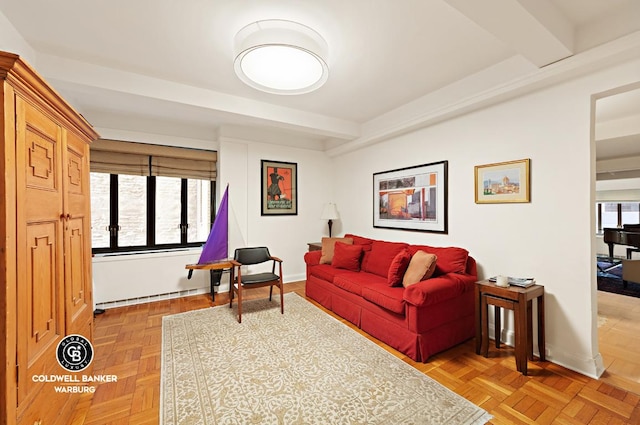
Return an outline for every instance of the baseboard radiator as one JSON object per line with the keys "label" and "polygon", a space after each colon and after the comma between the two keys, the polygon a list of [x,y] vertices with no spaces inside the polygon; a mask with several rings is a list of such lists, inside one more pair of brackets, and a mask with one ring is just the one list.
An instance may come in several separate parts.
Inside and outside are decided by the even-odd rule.
{"label": "baseboard radiator", "polygon": [[[210,293],[210,275],[208,271],[195,270],[191,279],[187,279],[188,273],[184,265],[197,263],[200,254],[199,250],[185,250],[181,251],[106,256],[93,258],[94,309],[105,309],[171,299],[201,294]],[[228,275],[224,274],[222,284],[228,288]],[[223,288],[217,287],[218,292]]]}

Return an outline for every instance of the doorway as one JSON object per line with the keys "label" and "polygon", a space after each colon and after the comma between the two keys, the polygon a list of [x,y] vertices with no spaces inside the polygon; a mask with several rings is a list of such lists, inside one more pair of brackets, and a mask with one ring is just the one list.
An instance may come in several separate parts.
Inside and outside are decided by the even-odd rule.
{"label": "doorway", "polygon": [[[611,90],[594,96],[592,119],[592,136],[595,147],[596,171],[595,187],[596,203],[640,203],[640,166],[635,164],[640,164],[640,82]],[[600,380],[633,391],[640,394],[640,361],[637,354],[640,350],[640,341],[636,343],[640,328],[640,298],[600,291],[596,291],[598,316],[598,324],[597,328],[599,351],[602,357],[605,370]],[[608,255],[608,246],[603,242],[602,227],[604,209],[602,205],[596,214],[596,223],[595,252],[599,255]],[[614,245],[614,257],[626,257],[626,247],[622,245]],[[640,259],[637,255],[634,259]]]}

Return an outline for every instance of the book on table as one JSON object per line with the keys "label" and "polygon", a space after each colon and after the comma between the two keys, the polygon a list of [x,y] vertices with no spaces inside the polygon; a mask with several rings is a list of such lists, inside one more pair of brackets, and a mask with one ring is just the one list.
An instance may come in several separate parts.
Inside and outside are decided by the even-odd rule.
{"label": "book on table", "polygon": [[[526,287],[524,288],[531,286],[535,284],[535,278],[526,278],[512,277],[508,277],[508,283],[511,285],[521,287]],[[495,282],[496,282],[496,277],[491,277],[488,281]]]}

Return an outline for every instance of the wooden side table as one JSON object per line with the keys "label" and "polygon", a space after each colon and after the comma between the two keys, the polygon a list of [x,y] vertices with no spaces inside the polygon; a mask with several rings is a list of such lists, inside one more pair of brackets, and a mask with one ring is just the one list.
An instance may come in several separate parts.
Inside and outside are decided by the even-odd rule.
{"label": "wooden side table", "polygon": [[322,243],[320,242],[311,242],[313,243],[308,243],[308,250],[309,252],[313,251],[317,251],[322,250]]}
{"label": "wooden side table", "polygon": [[229,269],[231,274],[230,283],[232,285],[234,277],[234,268],[230,258],[202,264],[189,264],[184,267],[189,270],[188,275],[188,279],[190,279],[194,270],[210,270],[210,288],[212,301],[215,301],[215,295],[214,286],[220,286],[222,274],[225,269]]}
{"label": "wooden side table", "polygon": [[528,359],[533,360],[532,300],[537,299],[538,346],[540,354],[539,359],[545,362],[545,335],[544,312],[544,287],[540,285],[535,285],[525,288],[515,286],[499,287],[492,282],[487,280],[476,282],[475,292],[476,312],[476,353],[487,357],[489,344],[488,319],[488,306],[493,304],[495,311],[495,339],[496,347],[500,348],[500,308],[506,308],[514,311],[515,340],[516,369],[527,376]]}

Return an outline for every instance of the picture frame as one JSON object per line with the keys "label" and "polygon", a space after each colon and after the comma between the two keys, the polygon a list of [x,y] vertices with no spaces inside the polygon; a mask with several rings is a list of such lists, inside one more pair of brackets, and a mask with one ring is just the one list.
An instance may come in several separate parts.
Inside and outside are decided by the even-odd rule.
{"label": "picture frame", "polygon": [[448,161],[436,162],[376,173],[373,174],[374,213],[373,222],[374,228],[385,228],[448,234]]}
{"label": "picture frame", "polygon": [[297,191],[297,163],[267,160],[261,160],[261,216],[280,215],[297,215],[297,206],[298,202]]}
{"label": "picture frame", "polygon": [[507,203],[526,203],[530,202],[530,159],[521,159],[519,160],[509,161],[475,166],[474,178],[475,196],[475,203],[480,204]]}

